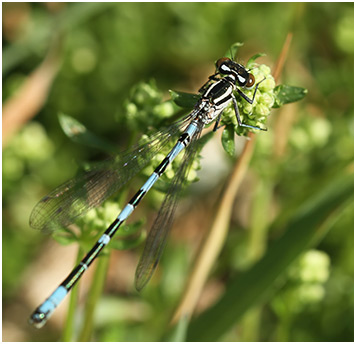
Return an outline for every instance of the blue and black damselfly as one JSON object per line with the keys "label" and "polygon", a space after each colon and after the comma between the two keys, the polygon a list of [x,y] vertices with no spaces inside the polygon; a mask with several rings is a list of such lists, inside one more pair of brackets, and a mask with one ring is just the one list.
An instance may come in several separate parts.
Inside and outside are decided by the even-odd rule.
{"label": "blue and black damselfly", "polygon": [[[186,178],[188,170],[197,150],[196,144],[205,125],[215,121],[213,132],[218,129],[222,114],[232,101],[238,126],[260,130],[266,130],[259,127],[243,123],[240,116],[238,105],[234,91],[250,104],[254,102],[259,85],[264,78],[257,83],[251,71],[229,58],[225,57],[216,61],[216,73],[210,76],[208,80],[199,91],[200,97],[193,109],[187,116],[165,129],[152,136],[145,144],[139,145],[113,159],[111,164],[106,164],[92,169],[79,176],[68,181],[57,188],[40,200],[33,210],[30,219],[30,226],[50,232],[59,227],[66,227],[75,221],[77,217],[83,214],[90,209],[98,206],[119,189],[148,164],[151,159],[176,135],[182,131],[174,147],[162,161],[143,185],[131,199],[112,223],[87,254],[58,287],[33,313],[30,318],[30,323],[39,328],[43,326],[60,303],[103,249],[110,241],[116,232],[137,206],[145,195],[179,153],[185,149],[185,153],[179,168],[169,188],[159,212],[146,241],[145,247],[137,267],[135,278],[135,285],[137,290],[141,290],[147,283],[151,277],[158,263],[167,239],[167,235],[171,227],[181,185]],[[251,98],[246,95],[241,89],[253,90]]]}

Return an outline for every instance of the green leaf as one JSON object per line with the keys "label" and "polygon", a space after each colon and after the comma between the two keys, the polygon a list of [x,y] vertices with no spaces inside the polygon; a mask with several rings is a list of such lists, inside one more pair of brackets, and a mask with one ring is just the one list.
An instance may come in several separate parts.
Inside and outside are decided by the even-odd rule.
{"label": "green leaf", "polygon": [[330,184],[323,188],[300,207],[296,214],[290,221],[284,235],[272,243],[263,258],[248,270],[239,274],[230,281],[224,294],[215,304],[193,321],[188,329],[187,341],[218,341],[246,312],[257,303],[263,301],[271,290],[276,280],[300,254],[313,245],[317,244],[333,225],[342,211],[353,199],[353,175],[343,175]]}
{"label": "green leaf", "polygon": [[284,85],[279,85],[274,88],[275,97],[275,104],[274,102],[273,108],[278,108],[286,104],[298,101],[304,98],[308,92],[307,89],[299,87]]}
{"label": "green leaf", "polygon": [[230,58],[235,59],[237,55],[237,53],[240,47],[242,47],[244,44],[245,43],[237,42],[233,44],[232,44],[229,49],[224,55],[225,56]]}
{"label": "green leaf", "polygon": [[249,69],[253,67],[256,59],[263,56],[267,56],[266,55],[265,53],[260,53],[253,55],[248,61],[246,65],[247,68]]}
{"label": "green leaf", "polygon": [[230,156],[234,156],[235,152],[235,144],[234,140],[235,134],[233,125],[229,125],[225,127],[221,138],[222,145],[224,149]]}
{"label": "green leaf", "polygon": [[102,150],[106,152],[117,152],[114,146],[104,139],[97,136],[90,131],[81,123],[72,117],[64,114],[59,114],[58,116],[60,124],[64,133],[75,143],[79,143],[84,145]]}
{"label": "green leaf", "polygon": [[183,108],[192,109],[200,98],[200,95],[170,90],[169,92],[173,101],[175,102],[175,104]]}

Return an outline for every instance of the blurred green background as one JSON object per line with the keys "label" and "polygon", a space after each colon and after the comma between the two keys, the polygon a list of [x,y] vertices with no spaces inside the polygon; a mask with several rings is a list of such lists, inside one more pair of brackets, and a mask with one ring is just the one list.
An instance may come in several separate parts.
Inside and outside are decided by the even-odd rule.
{"label": "blurred green background", "polygon": [[[308,88],[308,95],[304,100],[272,113],[267,133],[259,134],[251,165],[237,199],[231,222],[228,240],[200,300],[197,313],[209,308],[224,291],[230,277],[247,269],[262,256],[269,241],[279,237],[284,229],[269,231],[269,225],[274,221],[285,224],[301,204],[337,180],[345,179],[353,173],[354,43],[354,3],[41,3],[3,3],[3,214],[3,341],[56,341],[61,338],[66,305],[61,307],[42,330],[34,330],[27,323],[28,316],[74,266],[77,245],[61,246],[50,237],[31,229],[28,224],[29,215],[36,202],[53,188],[73,176],[81,162],[103,157],[97,150],[70,141],[60,128],[57,114],[65,113],[80,121],[89,129],[121,149],[130,146],[124,105],[132,87],[142,81],[154,79],[167,100],[169,89],[195,93],[214,70],[214,61],[221,57],[234,42],[245,42],[238,59],[243,62],[256,53],[263,52],[268,55],[257,61],[273,67],[279,56],[288,33],[292,31],[293,37],[281,78],[278,82]],[[268,297],[250,308],[220,339],[231,341],[353,341],[353,201],[349,198],[328,224],[329,233],[310,250],[306,251],[271,285]],[[111,257],[105,292],[97,308],[92,339],[99,341],[159,341],[168,330],[168,323],[181,296],[198,244],[208,230],[212,210],[233,163],[222,151],[218,132],[202,156],[218,156],[220,160],[204,165],[200,173],[201,181],[193,185],[177,211],[177,220],[157,273],[144,292],[137,294],[133,287],[134,270],[141,248],[129,251],[114,251]],[[137,220],[144,215],[151,219],[154,215],[153,202],[148,195],[138,210]],[[5,122],[5,116],[14,109],[24,116]],[[82,307],[77,314],[75,333],[79,331]],[[83,285],[81,298],[84,304],[87,286]],[[241,148],[245,138],[236,138]],[[251,228],[259,228],[262,232],[254,231],[251,239]],[[89,275],[84,284],[91,285]]]}

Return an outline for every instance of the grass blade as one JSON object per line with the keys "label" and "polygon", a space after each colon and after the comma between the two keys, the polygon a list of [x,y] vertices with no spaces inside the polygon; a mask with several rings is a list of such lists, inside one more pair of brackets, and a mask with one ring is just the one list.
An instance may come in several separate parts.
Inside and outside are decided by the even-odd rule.
{"label": "grass blade", "polygon": [[353,196],[353,177],[345,174],[342,178],[336,179],[334,183],[324,188],[301,207],[297,214],[290,222],[285,234],[272,244],[263,258],[247,271],[234,278],[228,286],[225,293],[216,304],[192,322],[188,330],[188,341],[216,341],[239,320],[244,313],[264,297],[274,282],[303,251],[320,240],[325,235],[344,206]]}

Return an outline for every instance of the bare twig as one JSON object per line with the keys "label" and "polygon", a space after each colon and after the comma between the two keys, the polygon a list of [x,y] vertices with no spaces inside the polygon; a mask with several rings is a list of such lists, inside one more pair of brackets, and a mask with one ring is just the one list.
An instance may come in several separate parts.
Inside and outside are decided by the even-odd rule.
{"label": "bare twig", "polygon": [[50,88],[59,68],[59,61],[57,53],[55,55],[52,50],[51,50],[40,66],[33,72],[30,75],[14,96],[7,100],[3,106],[2,129],[2,138],[3,147],[6,145],[14,133],[18,130],[28,121],[37,114],[45,102]]}
{"label": "bare twig", "polygon": [[282,50],[276,63],[275,66],[273,73],[272,73],[275,80],[277,82],[279,79],[285,63],[290,47],[292,40],[293,36],[293,32],[289,32],[284,43]]}
{"label": "bare twig", "polygon": [[[293,123],[295,115],[295,111],[292,110],[296,108],[292,103],[286,107],[282,109],[276,116],[274,128],[275,128],[274,146],[274,156],[278,158],[284,154],[285,148],[288,140],[290,129]],[[276,81],[278,80],[283,69],[290,47],[293,36],[292,32],[289,32],[284,43],[281,53],[277,61],[273,74]]]}

